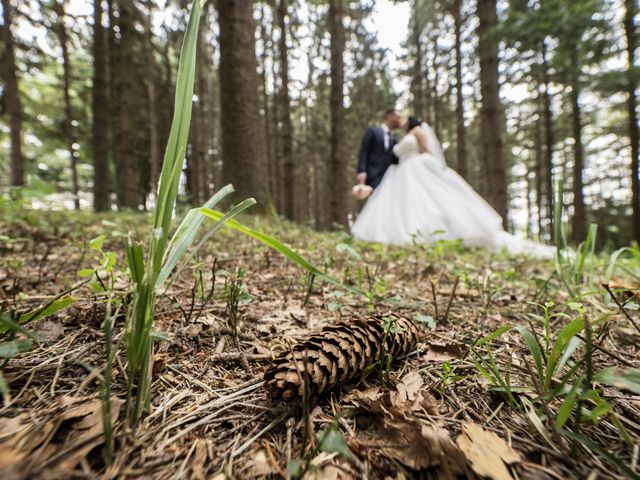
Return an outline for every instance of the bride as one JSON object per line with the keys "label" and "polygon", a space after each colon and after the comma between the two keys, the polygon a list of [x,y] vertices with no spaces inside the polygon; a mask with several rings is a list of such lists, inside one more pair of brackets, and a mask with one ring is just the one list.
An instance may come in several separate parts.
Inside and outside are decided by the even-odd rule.
{"label": "bride", "polygon": [[480,247],[495,251],[505,249],[514,254],[527,254],[539,257],[553,257],[555,248],[516,237],[503,230],[501,216],[453,170],[447,167],[441,146],[432,128],[417,117],[410,117],[405,126],[407,134],[392,150],[398,158],[398,164],[389,167],[379,186],[375,189],[352,228],[353,235],[359,239],[389,244],[432,243],[438,240],[460,240],[467,246]]}

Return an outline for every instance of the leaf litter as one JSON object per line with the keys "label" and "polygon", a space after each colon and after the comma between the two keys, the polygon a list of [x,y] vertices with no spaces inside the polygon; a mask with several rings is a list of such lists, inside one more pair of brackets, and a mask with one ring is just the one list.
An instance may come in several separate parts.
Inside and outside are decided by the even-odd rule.
{"label": "leaf litter", "polygon": [[[246,270],[245,287],[252,300],[238,308],[241,320],[237,347],[227,327],[223,277],[216,279],[214,300],[205,304],[193,296],[193,276],[186,270],[166,295],[158,298],[157,329],[169,333],[170,341],[156,344],[152,410],[137,431],[129,430],[119,415],[126,380],[122,363],[114,364],[114,397],[112,408],[115,441],[114,464],[105,466],[102,454],[104,443],[100,401],[104,340],[100,326],[105,310],[92,292],[77,292],[74,307],[56,315],[33,350],[9,361],[2,369],[12,392],[11,402],[0,408],[0,472],[7,478],[95,477],[124,478],[281,478],[289,475],[289,466],[297,462],[308,465],[303,478],[586,478],[596,472],[599,478],[620,478],[615,468],[591,451],[571,445],[548,430],[544,416],[524,396],[522,411],[512,410],[475,369],[468,352],[474,342],[515,318],[524,325],[531,318],[529,301],[540,301],[551,293],[540,293],[551,267],[533,261],[490,256],[456,249],[435,253],[419,247],[402,249],[359,245],[360,261],[345,253],[326,260],[341,240],[340,235],[317,234],[291,226],[274,232],[317,264],[325,263],[334,275],[354,283],[365,264],[380,265],[379,297],[368,301],[350,296],[339,298],[328,295],[336,289],[314,282],[310,291],[305,275],[251,241],[223,234],[200,256],[200,264],[210,265],[216,257],[221,268],[231,270],[237,266]],[[276,357],[321,328],[342,321],[365,320],[371,313],[384,314],[391,312],[410,319],[426,315],[436,322],[423,330],[422,340],[409,355],[393,363],[386,383],[372,373],[310,399],[308,423],[300,402],[288,406],[268,400],[261,377]],[[86,267],[84,239],[102,234],[100,225],[87,220],[81,237],[43,237],[36,227],[24,227],[20,234],[31,247],[8,249],[8,257],[24,264],[18,272],[6,261],[0,267],[2,308],[30,309],[74,282],[73,272]],[[626,387],[630,379],[613,380],[604,390],[635,444],[640,437],[640,400]],[[622,440],[609,421],[583,425],[581,432],[637,466],[639,453]],[[638,343],[624,341],[634,330],[617,320],[601,346],[639,367]],[[322,433],[333,425],[352,455],[314,450]],[[496,340],[495,359],[502,367],[523,349],[515,335]],[[604,351],[595,353],[595,362],[617,374],[622,365]],[[41,268],[38,248],[51,250],[48,268]],[[114,342],[122,337],[122,319],[114,327]],[[525,369],[519,357],[511,365]],[[453,288],[462,271],[460,286]],[[433,281],[435,296],[428,289]],[[340,304],[329,309],[328,302]]]}

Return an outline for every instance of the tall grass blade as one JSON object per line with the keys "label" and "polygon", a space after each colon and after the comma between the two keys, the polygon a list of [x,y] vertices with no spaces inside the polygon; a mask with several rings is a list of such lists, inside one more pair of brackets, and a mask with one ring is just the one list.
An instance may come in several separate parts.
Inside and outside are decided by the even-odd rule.
{"label": "tall grass blade", "polygon": [[134,303],[128,313],[125,335],[129,376],[125,409],[132,425],[137,423],[150,404],[151,375],[152,327],[155,311],[156,290],[167,248],[169,234],[188,137],[191,118],[195,71],[196,46],[198,27],[202,11],[201,1],[193,0],[192,6],[180,56],[177,79],[174,114],[161,172],[149,254],[142,278],[139,269],[140,265],[139,250],[130,242],[128,253],[132,275],[136,279],[141,280],[136,286]]}

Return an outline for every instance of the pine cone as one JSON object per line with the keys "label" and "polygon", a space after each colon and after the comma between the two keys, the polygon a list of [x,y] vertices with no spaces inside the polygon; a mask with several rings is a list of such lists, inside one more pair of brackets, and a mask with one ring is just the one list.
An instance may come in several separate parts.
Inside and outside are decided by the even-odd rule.
{"label": "pine cone", "polygon": [[303,388],[305,364],[311,394],[322,394],[330,389],[343,384],[359,376],[366,367],[380,360],[384,352],[389,353],[394,359],[410,352],[416,346],[420,333],[418,327],[410,320],[395,316],[394,328],[386,336],[384,349],[381,345],[385,336],[384,325],[388,317],[372,317],[365,321],[356,321],[352,323],[340,323],[326,327],[319,333],[311,336],[304,341],[292,347],[294,363],[291,350],[282,353],[264,375],[268,396],[273,400],[290,401],[303,395]]}

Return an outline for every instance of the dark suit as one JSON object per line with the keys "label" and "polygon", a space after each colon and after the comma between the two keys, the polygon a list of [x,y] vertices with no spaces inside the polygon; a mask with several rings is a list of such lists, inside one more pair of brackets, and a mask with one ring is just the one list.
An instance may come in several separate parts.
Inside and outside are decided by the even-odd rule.
{"label": "dark suit", "polygon": [[393,163],[398,163],[398,158],[394,155],[392,150],[397,141],[396,135],[390,132],[389,145],[386,150],[385,147],[384,137],[385,131],[380,125],[379,127],[369,127],[365,133],[362,140],[358,160],[358,173],[367,173],[366,184],[374,188],[378,186],[382,179],[388,167]]}

